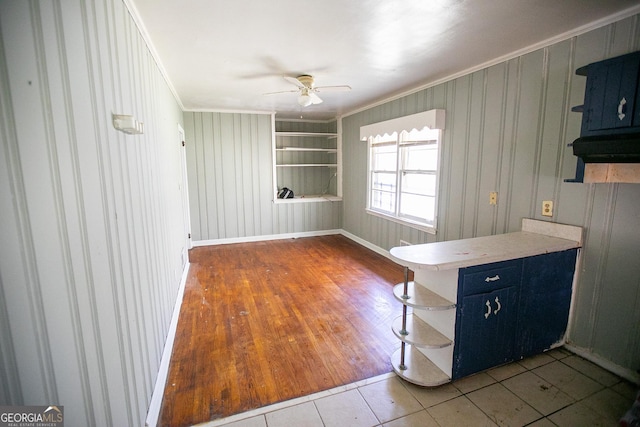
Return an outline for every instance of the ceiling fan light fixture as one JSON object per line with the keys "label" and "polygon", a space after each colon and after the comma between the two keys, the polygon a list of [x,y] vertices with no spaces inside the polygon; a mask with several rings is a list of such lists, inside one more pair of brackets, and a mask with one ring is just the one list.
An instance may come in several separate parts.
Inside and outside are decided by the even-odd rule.
{"label": "ceiling fan light fixture", "polygon": [[298,98],[298,102],[300,106],[305,107],[306,107],[312,104],[312,100],[311,96],[307,93],[302,93]]}
{"label": "ceiling fan light fixture", "polygon": [[295,77],[283,76],[285,80],[297,87],[297,90],[280,91],[276,92],[265,93],[265,95],[293,92],[298,92],[297,102],[302,107],[307,107],[311,105],[323,103],[323,100],[315,93],[322,90],[322,92],[329,91],[346,91],[351,90],[351,87],[347,85],[333,86],[325,86],[315,87],[313,77],[309,75],[302,75]]}

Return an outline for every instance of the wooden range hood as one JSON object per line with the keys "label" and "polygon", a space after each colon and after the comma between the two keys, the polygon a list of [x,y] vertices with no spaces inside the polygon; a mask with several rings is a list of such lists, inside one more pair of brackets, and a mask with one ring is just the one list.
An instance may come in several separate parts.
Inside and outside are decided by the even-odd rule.
{"label": "wooden range hood", "polygon": [[640,164],[618,163],[591,163],[585,165],[585,169],[583,181],[585,183],[640,183]]}
{"label": "wooden range hood", "polygon": [[623,134],[588,136],[579,138],[573,142],[573,153],[583,161],[585,165],[583,183],[610,183],[614,182],[625,183],[640,183],[640,132],[631,134]]}

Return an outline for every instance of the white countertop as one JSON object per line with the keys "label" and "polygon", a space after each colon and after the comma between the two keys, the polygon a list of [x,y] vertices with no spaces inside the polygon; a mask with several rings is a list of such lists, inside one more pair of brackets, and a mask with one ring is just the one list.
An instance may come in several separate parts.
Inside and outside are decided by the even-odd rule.
{"label": "white countertop", "polygon": [[395,261],[414,270],[419,269],[442,270],[455,269],[507,260],[514,259],[577,248],[581,247],[581,241],[582,229],[579,227],[528,219],[523,219],[523,231],[482,237],[397,247],[391,248],[390,253]]}

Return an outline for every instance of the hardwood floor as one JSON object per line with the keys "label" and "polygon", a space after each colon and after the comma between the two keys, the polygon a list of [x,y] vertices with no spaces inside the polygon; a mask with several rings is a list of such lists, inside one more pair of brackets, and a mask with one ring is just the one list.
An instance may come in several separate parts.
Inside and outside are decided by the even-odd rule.
{"label": "hardwood floor", "polygon": [[186,284],[160,417],[162,426],[182,426],[200,423],[343,385],[392,371],[388,356],[400,345],[390,329],[392,319],[401,314],[401,304],[394,300],[391,287],[402,280],[403,271],[400,266],[343,236],[328,236],[193,248],[190,254],[191,269]]}

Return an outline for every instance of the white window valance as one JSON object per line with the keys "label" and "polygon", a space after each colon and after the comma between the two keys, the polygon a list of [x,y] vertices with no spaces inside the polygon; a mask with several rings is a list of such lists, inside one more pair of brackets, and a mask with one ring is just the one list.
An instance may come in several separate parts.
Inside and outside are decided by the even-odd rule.
{"label": "white window valance", "polygon": [[430,129],[444,129],[445,121],[445,110],[441,109],[435,109],[423,112],[371,124],[360,127],[360,140],[366,140],[370,137],[390,135],[395,132],[399,133],[403,131],[411,132],[413,130],[421,130],[426,127]]}

